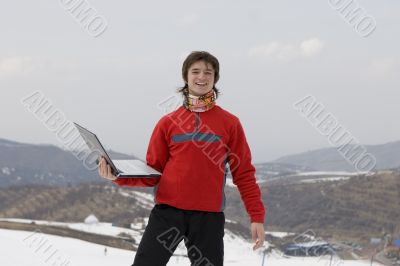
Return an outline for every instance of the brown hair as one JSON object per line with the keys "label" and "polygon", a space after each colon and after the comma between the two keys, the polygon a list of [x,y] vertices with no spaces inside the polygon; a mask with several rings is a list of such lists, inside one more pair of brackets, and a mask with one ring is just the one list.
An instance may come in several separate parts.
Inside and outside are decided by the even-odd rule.
{"label": "brown hair", "polygon": [[189,68],[190,68],[192,64],[199,61],[203,61],[207,64],[211,64],[214,70],[214,82],[213,89],[216,95],[217,98],[220,92],[219,91],[215,86],[215,85],[219,79],[219,63],[217,58],[209,53],[205,51],[192,51],[187,57],[184,62],[182,66],[182,75],[184,82],[185,80],[185,85],[182,87],[178,89],[178,92],[182,93],[185,97],[188,92],[188,89],[187,80]]}

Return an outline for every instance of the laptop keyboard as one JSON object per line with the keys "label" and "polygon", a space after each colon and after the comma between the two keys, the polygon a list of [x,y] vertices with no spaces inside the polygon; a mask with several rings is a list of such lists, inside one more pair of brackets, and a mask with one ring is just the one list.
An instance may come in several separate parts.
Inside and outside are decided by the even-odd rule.
{"label": "laptop keyboard", "polygon": [[115,163],[117,168],[123,173],[127,173],[130,174],[130,173],[137,174],[146,174],[144,170],[136,166],[131,162],[127,160],[117,160]]}

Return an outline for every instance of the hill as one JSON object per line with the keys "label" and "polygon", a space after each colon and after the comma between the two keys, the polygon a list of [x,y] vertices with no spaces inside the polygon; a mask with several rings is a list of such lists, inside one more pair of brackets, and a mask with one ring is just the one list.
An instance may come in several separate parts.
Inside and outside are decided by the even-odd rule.
{"label": "hill", "polygon": [[[320,171],[355,171],[354,166],[348,162],[346,160],[336,148],[332,147],[333,148],[325,148],[282,157],[274,161],[277,163],[285,163],[304,166]],[[376,169],[378,170],[400,168],[400,141],[399,141],[378,145],[366,145],[364,146],[367,152],[373,155],[376,159]],[[350,149],[357,148],[353,145],[349,145]]]}

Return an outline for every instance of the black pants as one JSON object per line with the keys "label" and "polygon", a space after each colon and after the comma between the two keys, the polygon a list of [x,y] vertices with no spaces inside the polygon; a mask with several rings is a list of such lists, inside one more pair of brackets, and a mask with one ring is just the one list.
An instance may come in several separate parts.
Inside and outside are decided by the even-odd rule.
{"label": "black pants", "polygon": [[187,249],[189,258],[192,266],[223,266],[223,261],[224,249],[223,242],[225,217],[223,212],[211,212],[182,210],[163,204],[155,206],[151,212],[148,223],[138,248],[134,262],[132,266],[165,266],[175,250],[180,241],[184,241]]}

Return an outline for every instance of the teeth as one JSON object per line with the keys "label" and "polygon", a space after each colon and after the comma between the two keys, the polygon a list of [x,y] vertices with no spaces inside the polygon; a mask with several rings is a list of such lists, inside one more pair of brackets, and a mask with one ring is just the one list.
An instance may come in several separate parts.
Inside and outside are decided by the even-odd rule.
{"label": "teeth", "polygon": [[195,83],[198,85],[206,85],[206,83]]}

